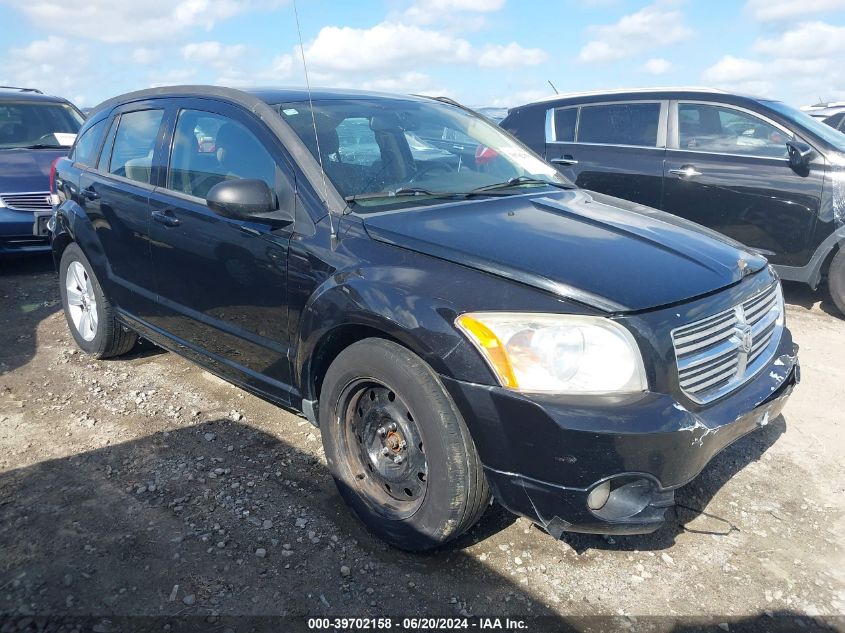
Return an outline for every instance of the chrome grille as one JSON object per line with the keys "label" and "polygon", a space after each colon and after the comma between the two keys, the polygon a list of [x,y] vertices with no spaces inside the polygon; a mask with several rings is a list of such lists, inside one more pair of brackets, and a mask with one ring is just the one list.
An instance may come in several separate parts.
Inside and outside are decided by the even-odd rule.
{"label": "chrome grille", "polygon": [[735,389],[751,378],[767,364],[777,348],[783,326],[783,299],[779,281],[762,292],[734,307],[711,316],[673,330],[672,337],[676,356],[680,388],[685,394],[698,403],[709,402]]}
{"label": "chrome grille", "polygon": [[31,211],[46,211],[52,209],[50,193],[46,192],[16,193],[0,194],[0,199],[6,207],[16,210]]}

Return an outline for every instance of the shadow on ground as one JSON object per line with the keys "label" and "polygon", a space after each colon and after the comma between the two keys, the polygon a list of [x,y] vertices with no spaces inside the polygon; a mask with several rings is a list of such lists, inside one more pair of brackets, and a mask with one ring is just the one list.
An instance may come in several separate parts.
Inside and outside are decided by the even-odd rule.
{"label": "shadow on ground", "polygon": [[[0,473],[0,630],[187,631],[308,631],[306,617],[434,615],[461,616],[462,603],[450,604],[448,596],[474,596],[481,589],[488,599],[477,607],[485,615],[527,618],[527,631],[580,631],[637,630],[627,618],[603,619],[581,616],[563,617],[536,601],[523,588],[466,553],[454,550],[419,556],[397,551],[370,536],[344,506],[322,464],[314,457],[254,428],[227,420],[214,421]],[[833,631],[816,621],[792,613],[738,621],[731,631],[791,631],[800,617],[803,631]],[[718,631],[717,621],[680,622],[666,618],[636,619],[659,631]],[[484,528],[467,538],[483,538]]]}
{"label": "shadow on ground", "polygon": [[0,258],[0,351],[0,375],[28,363],[36,353],[36,330],[40,322],[61,308],[56,278],[52,258],[48,255],[17,258]]}
{"label": "shadow on ground", "polygon": [[845,317],[838,309],[833,302],[827,289],[826,283],[822,283],[817,290],[814,290],[804,283],[784,281],[783,284],[785,303],[798,306],[810,311],[817,302],[821,311],[831,316],[841,319]]}

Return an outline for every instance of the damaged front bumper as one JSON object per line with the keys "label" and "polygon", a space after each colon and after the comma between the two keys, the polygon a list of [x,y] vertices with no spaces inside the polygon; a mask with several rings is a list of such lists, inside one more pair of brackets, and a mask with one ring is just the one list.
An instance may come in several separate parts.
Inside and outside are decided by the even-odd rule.
{"label": "damaged front bumper", "polygon": [[579,398],[558,396],[529,396],[494,387],[465,383],[447,378],[443,380],[468,422],[496,500],[509,510],[537,522],[557,539],[565,531],[611,534],[635,534],[652,532],[663,525],[665,510],[673,505],[674,490],[692,480],[717,453],[744,435],[776,419],[801,375],[790,331],[785,330],[776,355],[762,372],[731,394],[710,405],[692,411],[669,394],[650,392],[629,396]]}

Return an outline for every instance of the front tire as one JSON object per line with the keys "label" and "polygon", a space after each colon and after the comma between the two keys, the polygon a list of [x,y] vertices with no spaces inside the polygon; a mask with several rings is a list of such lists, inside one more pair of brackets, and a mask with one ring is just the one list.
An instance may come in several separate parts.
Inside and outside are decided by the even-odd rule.
{"label": "front tire", "polygon": [[117,321],[114,310],[106,298],[88,260],[77,244],[71,243],[63,252],[59,268],[60,292],[66,318],[72,335],[78,346],[85,352],[99,359],[120,355],[132,350],[137,340],[137,334],[128,331]]}
{"label": "front tire", "polygon": [[321,389],[319,410],[321,434],[328,464],[341,495],[372,532],[393,546],[410,551],[423,551],[437,547],[459,536],[477,522],[490,500],[490,492],[473,442],[461,416],[436,374],[422,359],[397,343],[371,337],[356,343],[342,351],[328,369]]}
{"label": "front tire", "polygon": [[828,286],[831,297],[834,303],[842,315],[845,315],[845,247],[840,249],[831,262],[828,272]]}

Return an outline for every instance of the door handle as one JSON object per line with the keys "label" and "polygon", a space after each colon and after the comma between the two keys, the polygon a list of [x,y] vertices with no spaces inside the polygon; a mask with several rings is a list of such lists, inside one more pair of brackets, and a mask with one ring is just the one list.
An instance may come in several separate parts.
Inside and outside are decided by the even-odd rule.
{"label": "door handle", "polygon": [[152,216],[153,220],[165,226],[172,227],[178,226],[180,223],[179,219],[174,216],[171,211],[153,211]]}
{"label": "door handle", "polygon": [[555,164],[568,165],[574,165],[578,164],[578,160],[574,159],[571,155],[564,155],[566,156],[551,159],[550,163],[551,162]]}
{"label": "door handle", "polygon": [[696,167],[690,165],[684,165],[678,169],[671,169],[667,172],[684,179],[697,177],[703,174],[694,168]]}
{"label": "door handle", "polygon": [[81,195],[86,199],[91,201],[100,199],[100,195],[93,187],[89,187],[82,190]]}

